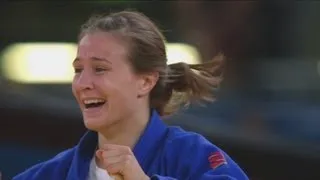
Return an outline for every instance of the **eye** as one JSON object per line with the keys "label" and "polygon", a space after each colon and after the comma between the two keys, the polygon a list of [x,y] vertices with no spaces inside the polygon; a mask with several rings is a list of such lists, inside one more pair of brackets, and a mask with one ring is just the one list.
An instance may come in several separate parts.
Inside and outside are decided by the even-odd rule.
{"label": "eye", "polygon": [[81,73],[82,69],[80,68],[74,68],[74,73],[79,74],[77,73]]}
{"label": "eye", "polygon": [[93,68],[93,69],[95,73],[100,74],[104,74],[104,73],[109,71],[112,69],[108,67],[103,66],[105,67],[98,66],[96,67]]}
{"label": "eye", "polygon": [[103,72],[107,70],[106,68],[96,67],[95,70],[95,72],[99,72],[97,73],[102,72]]}

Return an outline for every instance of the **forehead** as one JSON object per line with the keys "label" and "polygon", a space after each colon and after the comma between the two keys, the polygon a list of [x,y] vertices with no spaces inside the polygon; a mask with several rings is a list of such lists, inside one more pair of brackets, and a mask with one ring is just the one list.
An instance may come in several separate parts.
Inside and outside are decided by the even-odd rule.
{"label": "forehead", "polygon": [[113,58],[121,56],[126,55],[127,51],[125,43],[119,38],[110,33],[102,32],[94,32],[96,33],[91,33],[86,35],[82,37],[78,44],[77,57],[79,59],[89,59],[93,57],[98,57]]}

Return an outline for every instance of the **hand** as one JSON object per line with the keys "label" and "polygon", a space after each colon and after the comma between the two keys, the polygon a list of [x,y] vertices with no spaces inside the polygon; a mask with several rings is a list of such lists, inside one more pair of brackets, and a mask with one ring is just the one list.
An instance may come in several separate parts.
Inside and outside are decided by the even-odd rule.
{"label": "hand", "polygon": [[106,144],[101,149],[97,150],[96,154],[100,161],[101,161],[102,167],[103,168],[110,174],[118,174],[122,175],[124,180],[148,180],[150,179],[144,172],[140,166],[133,153],[129,147],[125,146],[118,145]]}

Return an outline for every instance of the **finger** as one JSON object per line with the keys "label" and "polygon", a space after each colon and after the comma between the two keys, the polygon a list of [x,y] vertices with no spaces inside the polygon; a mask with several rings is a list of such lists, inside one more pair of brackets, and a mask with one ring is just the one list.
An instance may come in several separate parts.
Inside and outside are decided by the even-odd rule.
{"label": "finger", "polygon": [[124,154],[124,153],[118,150],[97,150],[96,155],[98,156],[96,157],[107,158],[112,157],[119,156],[123,154]]}
{"label": "finger", "polygon": [[120,151],[124,153],[132,154],[132,151],[130,147],[121,145],[109,144],[104,144],[101,149],[106,150],[116,150]]}
{"label": "finger", "polygon": [[114,164],[121,162],[125,160],[124,156],[115,156],[113,157],[103,158],[101,159],[103,163],[103,166],[106,167],[111,165]]}
{"label": "finger", "polygon": [[106,169],[108,173],[113,174],[122,174],[124,169],[124,162],[121,161],[107,166],[104,168]]}
{"label": "finger", "polygon": [[129,155],[123,155],[121,156],[113,157],[106,159],[102,159],[103,168],[107,170],[109,172],[109,170],[111,170],[110,172],[113,173],[120,173],[120,174],[127,168],[125,167],[130,167],[130,163],[132,162],[133,156]]}
{"label": "finger", "polygon": [[100,159],[102,159],[102,156],[103,150],[97,150],[96,152],[96,156]]}

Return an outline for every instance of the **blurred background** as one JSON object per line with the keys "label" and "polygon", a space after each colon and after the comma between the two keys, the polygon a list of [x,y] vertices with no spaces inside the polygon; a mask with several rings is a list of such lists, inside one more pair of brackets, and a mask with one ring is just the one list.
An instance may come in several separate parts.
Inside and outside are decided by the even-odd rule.
{"label": "blurred background", "polygon": [[0,5],[1,38],[0,45],[0,170],[4,179],[8,179],[32,165],[48,159],[64,149],[74,146],[85,131],[79,110],[71,92],[70,82],[72,77],[71,63],[75,55],[77,35],[80,25],[92,14],[110,12],[131,8],[143,12],[157,23],[167,38],[168,57],[170,62],[185,60],[190,63],[209,60],[221,50],[228,58],[225,73],[225,79],[217,95],[217,100],[205,106],[193,105],[176,116],[166,119],[167,124],[179,125],[187,129],[201,133],[223,149],[244,169],[252,180],[320,179],[320,36],[320,3],[315,1],[223,1],[215,2],[179,1],[163,2],[119,1],[66,2],[21,2],[10,3],[3,0]]}

